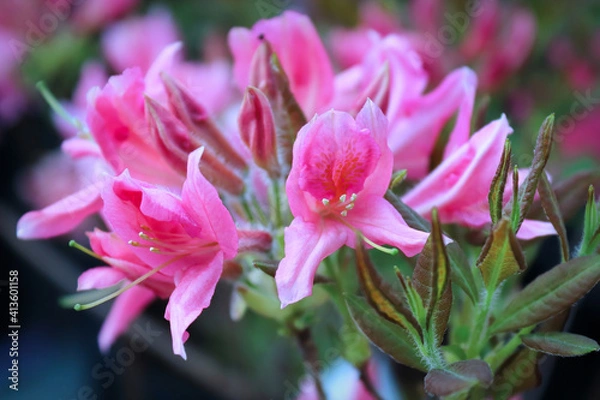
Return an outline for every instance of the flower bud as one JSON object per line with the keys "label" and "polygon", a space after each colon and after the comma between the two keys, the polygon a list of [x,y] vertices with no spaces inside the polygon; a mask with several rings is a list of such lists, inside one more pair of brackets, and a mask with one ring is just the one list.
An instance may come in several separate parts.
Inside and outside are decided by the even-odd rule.
{"label": "flower bud", "polygon": [[[196,138],[192,136],[184,124],[180,121],[168,110],[151,98],[146,97],[146,111],[150,131],[156,142],[158,147],[165,158],[176,170],[184,175],[186,174],[188,154],[204,144]],[[203,175],[215,186],[235,195],[242,194],[244,185],[242,179],[213,154],[205,149],[200,168]]]}
{"label": "flower bud", "polygon": [[241,137],[250,150],[256,164],[268,172],[270,176],[274,178],[279,176],[280,170],[277,154],[276,139],[276,132],[273,113],[268,99],[262,91],[254,87],[248,87],[245,94],[238,121]]}
{"label": "flower bud", "polygon": [[163,72],[161,75],[168,97],[170,106],[175,116],[187,127],[191,134],[197,140],[209,148],[211,153],[220,157],[230,165],[238,169],[246,169],[246,162],[232,146],[220,130],[214,123],[208,114],[207,110],[194,98],[192,94],[173,78],[169,75]]}

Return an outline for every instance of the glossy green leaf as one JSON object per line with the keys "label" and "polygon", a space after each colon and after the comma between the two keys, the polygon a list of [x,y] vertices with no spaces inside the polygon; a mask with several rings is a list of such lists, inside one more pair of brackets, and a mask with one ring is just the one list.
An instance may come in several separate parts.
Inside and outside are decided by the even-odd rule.
{"label": "glossy green leaf", "polygon": [[591,352],[598,351],[600,348],[597,342],[585,336],[563,332],[550,332],[548,333],[537,333],[526,335],[521,338],[523,343],[530,349],[554,356],[569,357],[580,356]]}
{"label": "glossy green leaf", "polygon": [[465,391],[477,385],[484,387],[488,387],[492,384],[493,378],[492,372],[488,364],[481,360],[471,359],[473,360],[460,361],[450,365],[445,369],[434,369],[430,371],[425,378],[425,388],[426,392],[432,395],[441,397],[447,396]]}
{"label": "glossy green leaf", "polygon": [[495,333],[509,331],[539,323],[568,308],[592,289],[600,279],[600,255],[593,255],[579,258],[560,264],[549,271],[539,276],[514,297],[512,301],[500,312],[490,330]]}
{"label": "glossy green leaf", "polygon": [[351,315],[356,324],[359,328],[372,343],[398,362],[405,365],[426,372],[426,368],[422,361],[417,355],[417,351],[413,341],[407,332],[403,329],[378,315],[369,305],[366,301],[359,297],[354,295],[345,295],[346,302]]}
{"label": "glossy green leaf", "polygon": [[521,248],[508,220],[503,218],[493,229],[481,252],[477,265],[481,271],[485,285],[492,290],[508,277],[526,269],[525,259]]}

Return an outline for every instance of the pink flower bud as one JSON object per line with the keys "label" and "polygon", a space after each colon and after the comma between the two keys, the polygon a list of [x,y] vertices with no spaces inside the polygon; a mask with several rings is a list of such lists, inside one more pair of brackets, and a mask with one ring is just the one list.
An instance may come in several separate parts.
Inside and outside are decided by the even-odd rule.
{"label": "pink flower bud", "polygon": [[[162,154],[176,170],[185,175],[189,153],[203,145],[197,138],[193,137],[183,123],[176,118],[172,113],[153,99],[146,97],[146,111],[150,131],[156,142]],[[244,185],[242,179],[213,154],[205,149],[203,160],[200,168],[204,176],[214,185],[234,195],[242,194]]]}
{"label": "pink flower bud", "polygon": [[186,89],[175,79],[165,73],[161,74],[168,97],[170,106],[177,118],[181,120],[194,137],[201,143],[209,148],[212,154],[218,155],[230,165],[239,169],[245,169],[246,165],[245,161],[231,145],[220,130],[214,123],[210,117],[205,107],[197,101],[191,93]]}
{"label": "pink flower bud", "polygon": [[267,171],[271,177],[278,177],[280,169],[277,157],[276,140],[276,133],[273,114],[271,107],[267,98],[262,91],[254,87],[248,87],[245,94],[238,121],[241,137],[250,150],[256,164]]}

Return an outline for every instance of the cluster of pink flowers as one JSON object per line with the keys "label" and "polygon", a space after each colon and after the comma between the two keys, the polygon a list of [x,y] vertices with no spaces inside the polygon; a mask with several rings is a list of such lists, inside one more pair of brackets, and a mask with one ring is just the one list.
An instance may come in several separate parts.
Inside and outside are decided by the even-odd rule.
{"label": "cluster of pink flowers", "polygon": [[0,3],[0,126],[14,122],[25,111],[28,100],[27,84],[23,82],[19,69],[26,60],[39,48],[45,45],[62,30],[69,30],[79,35],[92,33],[120,18],[137,6],[140,0],[88,0],[84,1],[74,0],[33,0],[25,2],[19,2],[13,1]]}
{"label": "cluster of pink flowers", "polygon": [[[116,69],[127,68],[104,84],[87,90],[85,103],[79,95],[72,105],[83,122],[63,143],[62,150],[75,160],[88,160],[81,179],[89,183],[76,192],[43,209],[25,214],[18,223],[18,236],[24,239],[45,238],[70,232],[91,214],[100,214],[107,228],[88,233],[92,250],[104,264],[81,275],[78,289],[104,288],[122,282],[126,289],[117,299],[100,333],[100,345],[105,350],[154,297],[169,299],[164,318],[170,321],[174,352],[185,358],[186,330],[208,304],[225,270],[256,258],[278,261],[275,281],[282,308],[311,295],[315,274],[322,261],[343,246],[355,247],[357,234],[373,247],[394,246],[410,257],[420,252],[429,234],[408,227],[399,212],[384,198],[394,172],[404,169],[415,184],[402,199],[426,218],[436,206],[442,221],[480,229],[490,224],[487,193],[511,127],[504,115],[470,135],[477,80],[475,73],[464,66],[450,72],[436,87],[429,89],[429,74],[414,42],[402,34],[372,35],[370,47],[347,69],[337,72],[314,26],[306,16],[289,11],[274,19],[258,21],[251,29],[233,28],[228,38],[234,65],[218,60],[200,64],[182,60],[180,43],[169,44],[155,57],[151,48],[134,58],[115,45],[108,52]],[[440,135],[453,116],[457,116],[440,164],[430,171],[430,159]],[[518,235],[524,239],[555,233],[550,223],[526,220]],[[105,36],[107,47],[121,27]],[[232,75],[237,87],[230,84]]]}

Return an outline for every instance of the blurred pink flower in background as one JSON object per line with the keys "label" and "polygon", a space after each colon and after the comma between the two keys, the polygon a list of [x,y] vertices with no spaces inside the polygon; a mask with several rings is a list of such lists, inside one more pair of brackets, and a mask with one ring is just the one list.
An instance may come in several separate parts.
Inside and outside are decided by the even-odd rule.
{"label": "blurred pink flower in background", "polygon": [[394,32],[411,42],[421,56],[432,81],[439,82],[451,70],[464,65],[469,65],[477,72],[482,90],[489,91],[495,90],[521,67],[530,53],[534,43],[536,28],[535,19],[530,12],[522,8],[501,5],[497,0],[491,0],[484,2],[468,2],[464,9],[446,13],[442,3],[429,0],[414,0],[410,6],[412,27],[402,27],[398,22],[400,16],[394,17],[390,10],[386,10],[371,2],[360,9],[359,26],[354,30],[342,29],[334,30],[331,36],[332,51],[340,65],[346,67],[356,64],[372,46],[377,34],[384,36]]}
{"label": "blurred pink flower in background", "polygon": [[[330,400],[374,400],[374,397],[368,392],[360,378],[358,370],[345,361],[341,360],[337,360],[323,372],[323,384],[325,393]],[[306,377],[301,384],[301,392],[295,400],[319,400],[317,389],[311,377]],[[375,362],[371,360],[368,365],[368,375],[376,387],[378,379]]]}
{"label": "blurred pink flower in background", "polygon": [[103,53],[108,63],[115,71],[119,72],[132,67],[139,67],[144,73],[148,70],[156,58],[167,45],[180,40],[180,35],[171,15],[165,8],[151,10],[147,15],[131,17],[113,24],[103,31],[102,38],[102,47]]}
{"label": "blurred pink flower in background", "polygon": [[139,0],[87,0],[79,2],[72,17],[72,22],[76,29],[86,31],[96,30],[109,23],[121,17],[133,9],[138,5]]}

